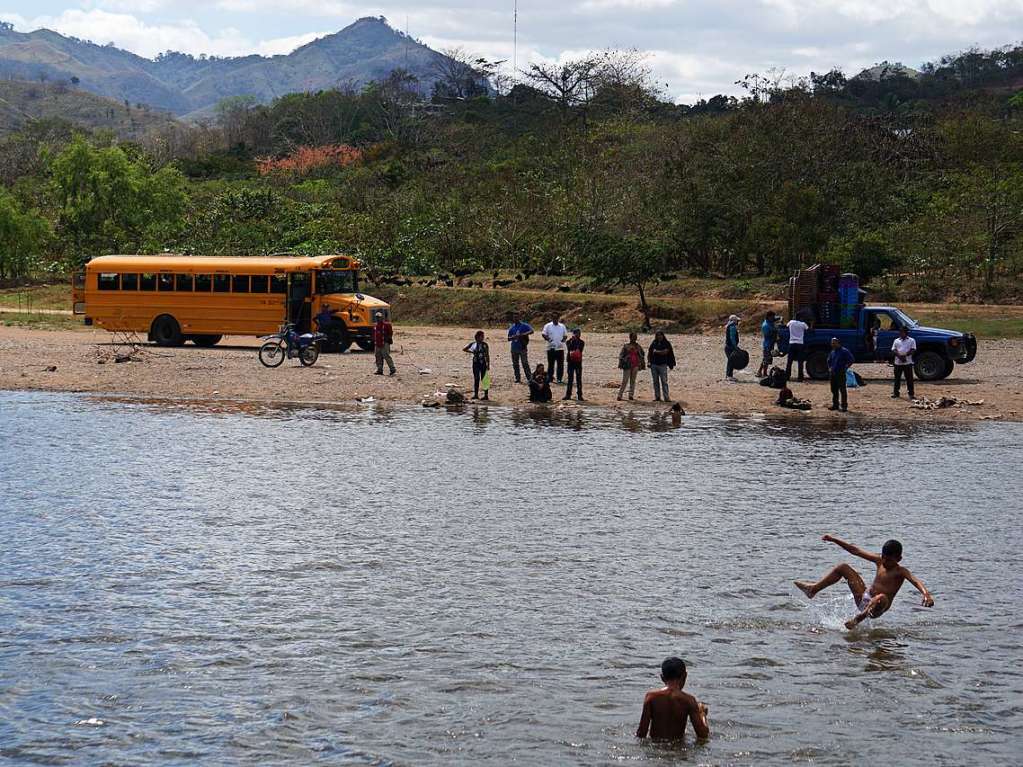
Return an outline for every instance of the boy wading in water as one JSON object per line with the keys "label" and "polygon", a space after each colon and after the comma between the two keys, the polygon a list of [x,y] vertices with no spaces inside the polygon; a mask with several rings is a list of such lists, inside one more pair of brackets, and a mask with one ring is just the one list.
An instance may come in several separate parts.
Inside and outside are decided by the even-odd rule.
{"label": "boy wading in water", "polygon": [[649,692],[645,696],[640,722],[636,734],[640,739],[649,736],[656,739],[682,739],[685,733],[687,720],[691,720],[697,737],[704,740],[710,735],[706,717],[708,708],[691,695],[683,691],[687,676],[687,670],[684,661],[676,657],[665,659],[661,665],[661,677],[666,686]]}
{"label": "boy wading in water", "polygon": [[902,556],[902,544],[894,539],[885,542],[880,555],[869,552],[830,535],[824,535],[823,541],[836,544],[850,553],[874,563],[877,569],[874,581],[868,590],[862,578],[853,567],[845,563],[837,565],[818,582],[794,581],[795,585],[810,599],[822,590],[845,578],[860,612],[844,624],[850,630],[867,618],[878,618],[889,609],[903,582],[908,580],[922,595],[922,604],[927,607],[934,606],[934,600],[922,582],[907,569],[899,564]]}

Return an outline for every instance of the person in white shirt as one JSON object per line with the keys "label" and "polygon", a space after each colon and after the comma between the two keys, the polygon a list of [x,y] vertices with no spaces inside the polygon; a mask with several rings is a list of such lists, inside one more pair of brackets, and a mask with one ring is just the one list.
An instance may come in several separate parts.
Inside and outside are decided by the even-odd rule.
{"label": "person in white shirt", "polygon": [[916,340],[908,336],[908,330],[907,326],[901,326],[899,335],[895,340],[892,347],[894,367],[894,390],[891,398],[899,398],[901,378],[905,377],[908,394],[910,398],[914,398],[914,379],[913,372],[914,360],[913,356],[917,348]]}
{"label": "person in white shirt", "polygon": [[559,315],[555,314],[550,321],[543,327],[541,336],[547,341],[547,382],[553,382],[555,375],[555,365],[556,367],[556,381],[562,384],[564,375],[565,343],[568,333],[567,327],[561,322]]}
{"label": "person in white shirt", "polygon": [[804,349],[805,333],[809,328],[808,324],[795,317],[787,323],[789,334],[789,342],[788,357],[786,365],[786,380],[791,380],[792,367],[794,362],[798,362],[798,381],[802,382],[804,378],[804,364],[805,360]]}

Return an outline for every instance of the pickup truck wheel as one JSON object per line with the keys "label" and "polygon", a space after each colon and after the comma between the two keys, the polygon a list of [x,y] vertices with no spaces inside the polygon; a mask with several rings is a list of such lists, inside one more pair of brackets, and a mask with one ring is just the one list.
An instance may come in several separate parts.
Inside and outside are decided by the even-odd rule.
{"label": "pickup truck wheel", "polygon": [[943,379],[948,378],[954,370],[956,364],[954,360],[950,359],[946,361],[945,371],[940,378]]}
{"label": "pickup truck wheel", "polygon": [[914,367],[917,378],[922,381],[931,381],[938,380],[945,377],[946,364],[948,361],[946,357],[934,351],[924,351],[917,354]]}
{"label": "pickup truck wheel", "polygon": [[828,366],[827,362],[828,352],[818,349],[810,352],[806,360],[805,367],[807,373],[812,380],[827,380],[829,376]]}

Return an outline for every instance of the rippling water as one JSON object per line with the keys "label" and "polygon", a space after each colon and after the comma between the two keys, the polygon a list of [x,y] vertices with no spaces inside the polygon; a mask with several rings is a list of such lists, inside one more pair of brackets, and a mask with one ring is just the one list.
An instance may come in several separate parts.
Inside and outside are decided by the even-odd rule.
{"label": "rippling water", "polygon": [[[1023,428],[1017,425],[919,427],[851,421],[849,428],[759,420],[688,418],[679,430],[659,418],[492,410],[338,409],[119,401],[47,394],[0,393],[0,756],[12,763],[66,764],[673,764],[1018,764],[1023,743],[1023,538],[1020,527]],[[819,539],[827,531],[873,548],[892,535],[905,542],[905,563],[929,585],[938,606],[925,611],[908,583],[885,618],[851,633],[840,628],[853,603],[840,584],[810,604],[791,588],[791,579],[816,577],[843,556]],[[643,692],[657,684],[657,665],[669,653],[688,659],[690,690],[710,704],[712,739],[707,745],[656,746],[633,739]]]}

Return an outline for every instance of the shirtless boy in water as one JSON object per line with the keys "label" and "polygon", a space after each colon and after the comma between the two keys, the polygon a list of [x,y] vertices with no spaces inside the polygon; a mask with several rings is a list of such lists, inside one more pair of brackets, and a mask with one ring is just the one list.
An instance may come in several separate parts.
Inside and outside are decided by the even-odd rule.
{"label": "shirtless boy in water", "polygon": [[863,580],[853,567],[845,563],[837,565],[818,582],[794,581],[795,585],[811,599],[819,592],[845,578],[860,612],[844,624],[850,630],[867,618],[877,618],[888,610],[904,581],[909,581],[922,595],[922,604],[927,607],[934,606],[934,600],[922,582],[907,569],[899,565],[902,555],[902,544],[896,540],[889,540],[884,544],[880,555],[869,552],[830,535],[824,535],[823,541],[836,544],[850,553],[874,563],[877,569],[873,584],[867,589]]}
{"label": "shirtless boy in water", "polygon": [[708,708],[682,689],[687,677],[687,670],[684,661],[676,657],[670,657],[661,664],[661,677],[665,684],[663,688],[648,692],[645,696],[640,723],[635,736],[645,738],[649,732],[652,739],[683,739],[688,719],[692,721],[694,730],[698,738],[705,739],[709,736],[709,729],[706,718]]}

